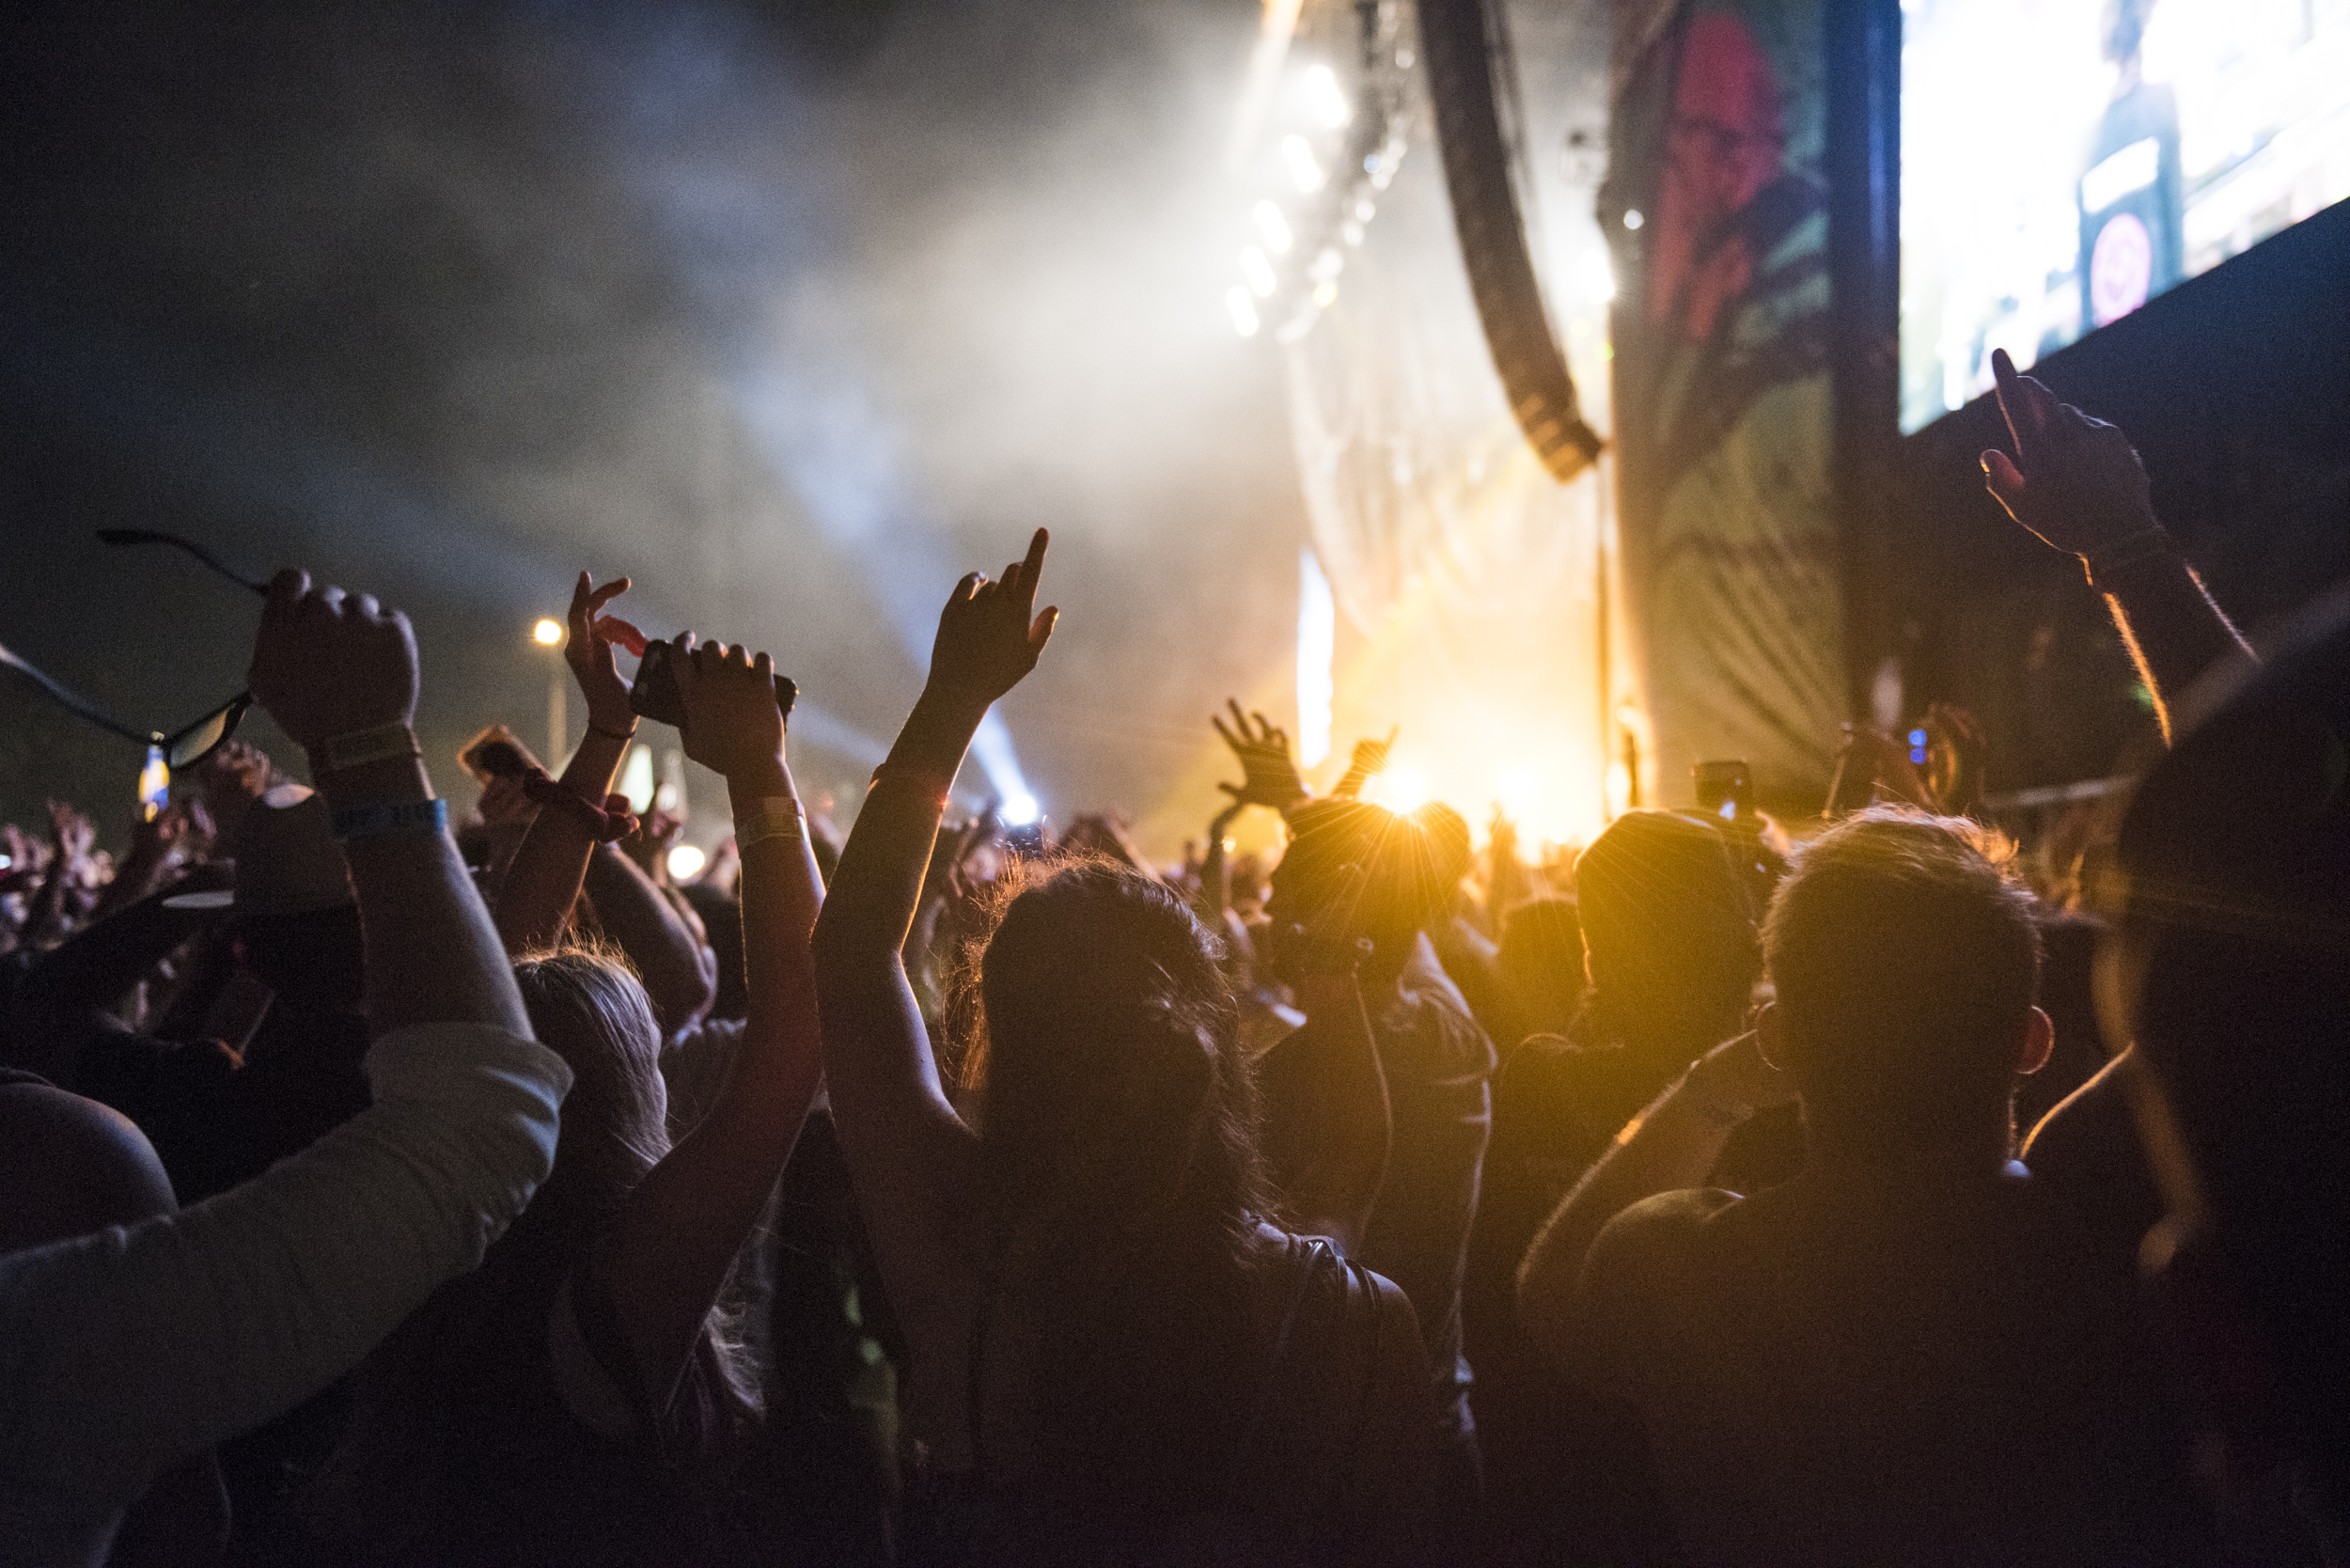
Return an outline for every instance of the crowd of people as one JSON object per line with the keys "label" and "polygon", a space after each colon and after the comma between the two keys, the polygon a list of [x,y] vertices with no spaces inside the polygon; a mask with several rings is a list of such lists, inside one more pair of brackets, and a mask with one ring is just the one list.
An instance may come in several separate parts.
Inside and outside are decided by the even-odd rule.
{"label": "crowd of people", "polygon": [[[2000,361],[2013,450],[1985,453],[1986,481],[2021,525],[2082,559],[2155,696],[2165,741],[2126,795],[2026,853],[1978,818],[1965,715],[1939,713],[1931,765],[1862,729],[1819,820],[1635,809],[1574,852],[1532,855],[1497,812],[1482,847],[1449,807],[1393,812],[1362,798],[1388,743],[1366,740],[1331,791],[1311,792],[1280,728],[1237,706],[1214,722],[1244,776],[1181,865],[1152,865],[1114,816],[1080,818],[1057,837],[950,817],[952,785],[981,718],[1045,656],[1058,611],[1038,606],[1048,541],[948,596],[925,687],[842,840],[785,766],[789,694],[765,652],[677,638],[666,706],[622,678],[616,654],[655,648],[613,610],[629,583],[578,580],[564,649],[588,723],[557,778],[500,729],[463,753],[485,785],[478,816],[452,823],[415,738],[417,650],[400,613],[290,569],[272,581],[251,662],[251,695],[305,754],[307,786],[232,737],[192,764],[115,861],[63,805],[39,834],[7,828],[0,927],[0,1563],[444,1564],[2350,1564],[2350,599],[2323,600],[2255,655],[2158,525],[2130,444]],[[609,792],[650,709],[728,787],[734,836],[691,884],[668,875],[667,834]],[[1279,814],[1278,856],[1236,854],[1229,829],[1246,809]]]}

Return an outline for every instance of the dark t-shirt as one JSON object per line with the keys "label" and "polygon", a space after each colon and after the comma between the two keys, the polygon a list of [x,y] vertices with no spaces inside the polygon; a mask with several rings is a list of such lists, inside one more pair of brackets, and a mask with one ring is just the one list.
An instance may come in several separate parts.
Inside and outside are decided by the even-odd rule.
{"label": "dark t-shirt", "polygon": [[1696,1564],[2154,1564],[2207,1561],[2207,1530],[2186,1464],[2186,1440],[2138,1319],[2137,1300],[2064,1209],[2013,1168],[1998,1179],[1872,1171],[1858,1180],[1816,1170],[1751,1200],[1710,1188],[1662,1194],[1618,1215],[1594,1246],[1573,1313],[1574,1375],[1587,1389],[1631,1405],[1646,1430],[1655,1480]]}

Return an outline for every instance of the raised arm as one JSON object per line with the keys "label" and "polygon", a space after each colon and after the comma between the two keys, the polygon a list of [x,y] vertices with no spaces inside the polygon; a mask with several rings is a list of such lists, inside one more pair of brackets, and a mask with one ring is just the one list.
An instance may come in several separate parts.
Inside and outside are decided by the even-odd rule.
{"label": "raised arm", "polygon": [[1755,1110],[1793,1098],[1793,1084],[1763,1060],[1757,1034],[1747,1033],[1712,1050],[1622,1129],[1607,1151],[1561,1202],[1541,1230],[1518,1269],[1516,1297],[1520,1321],[1532,1341],[1557,1362],[1569,1358],[1571,1310],[1586,1260],[1606,1223],[1634,1204],[1665,1192],[1700,1186],[1717,1161],[1732,1129]]}
{"label": "raised arm", "polygon": [[972,1199],[971,1136],[948,1105],[901,958],[951,781],[987,708],[1034,668],[1058,611],[1033,612],[1048,536],[1039,529],[1025,561],[1009,566],[1000,583],[973,572],[957,585],[942,613],[929,679],[857,816],[815,933],[814,953],[822,1019],[827,1083],[834,1118],[893,1302],[911,1325],[938,1312],[953,1294],[954,1259]]}
{"label": "raised arm", "polygon": [[[643,637],[626,622],[600,612],[632,585],[625,576],[599,588],[582,572],[569,611],[564,657],[587,701],[588,731],[558,783],[581,803],[602,807],[638,725],[629,704],[627,687],[617,672],[615,642],[634,644],[641,653]],[[561,941],[598,839],[593,818],[560,805],[539,810],[504,879],[497,897],[497,926],[509,952],[518,954],[554,947]]]}
{"label": "raised arm", "polygon": [[1388,765],[1393,745],[1400,733],[1400,726],[1393,726],[1386,740],[1359,739],[1352,750],[1348,768],[1332,790],[1332,798],[1357,799],[1369,780],[1385,773]]}
{"label": "raised arm", "polygon": [[822,1075],[810,939],[823,894],[793,782],[784,760],[784,731],[769,655],[713,644],[696,648],[686,634],[674,665],[688,720],[682,736],[687,755],[727,778],[743,864],[740,886],[749,1013],[727,1085],[704,1117],[632,1191],[597,1264],[628,1335],[650,1409],[666,1409],[735,1256],[753,1229],[788,1159]]}
{"label": "raised arm", "polygon": [[95,1515],[137,1495],[156,1472],[283,1410],[351,1367],[446,1278],[473,1267],[552,1166],[559,1102],[571,1077],[561,1059],[534,1042],[496,934],[446,829],[409,727],[416,694],[416,655],[405,618],[288,571],[273,581],[249,678],[256,698],[307,752],[346,854],[365,936],[366,1002],[377,1037],[368,1061],[375,1103],[368,1110],[255,1181],[180,1213],[0,1257],[0,1493],[73,1497]]}
{"label": "raised arm", "polygon": [[2153,698],[2166,738],[2170,732],[2170,705],[2196,678],[2226,657],[2251,657],[2249,649],[2152,511],[2150,483],[2136,451],[2121,430],[2060,402],[2040,381],[2018,374],[2004,349],[1992,355],[1999,402],[2017,451],[2013,458],[1995,447],[1981,456],[1988,488],[2014,518],[2050,546],[2076,555],[2105,602]]}

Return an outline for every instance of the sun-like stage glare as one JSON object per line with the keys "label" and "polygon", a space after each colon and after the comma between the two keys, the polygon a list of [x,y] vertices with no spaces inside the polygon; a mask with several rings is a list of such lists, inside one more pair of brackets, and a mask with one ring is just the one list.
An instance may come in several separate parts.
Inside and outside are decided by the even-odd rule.
{"label": "sun-like stage glare", "polygon": [[563,641],[564,629],[561,623],[550,619],[541,619],[536,622],[533,635],[536,642],[542,646],[553,647]]}
{"label": "sun-like stage glare", "polygon": [[689,882],[699,875],[708,864],[704,851],[688,843],[672,848],[666,858],[666,867],[671,879],[680,882]]}

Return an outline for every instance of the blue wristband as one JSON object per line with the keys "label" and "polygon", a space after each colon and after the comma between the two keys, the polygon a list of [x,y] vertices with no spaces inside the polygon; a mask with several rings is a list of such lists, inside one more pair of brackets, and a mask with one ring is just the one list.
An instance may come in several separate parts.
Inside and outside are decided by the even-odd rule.
{"label": "blue wristband", "polygon": [[363,806],[336,810],[332,816],[332,833],[337,840],[347,843],[360,839],[396,836],[443,833],[446,826],[446,802],[437,798],[419,802]]}

